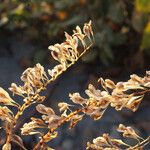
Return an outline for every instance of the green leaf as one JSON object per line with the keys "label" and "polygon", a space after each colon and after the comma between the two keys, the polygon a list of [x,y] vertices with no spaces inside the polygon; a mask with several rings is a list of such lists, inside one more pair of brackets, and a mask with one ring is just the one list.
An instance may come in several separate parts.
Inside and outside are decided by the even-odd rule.
{"label": "green leaf", "polygon": [[20,4],[19,6],[18,4],[18,7],[12,10],[11,13],[11,14],[22,15],[24,12],[25,5],[24,4]]}
{"label": "green leaf", "polygon": [[140,49],[142,50],[146,49],[150,49],[150,21],[149,21],[146,26],[144,30],[142,41]]}
{"label": "green leaf", "polygon": [[136,0],[135,4],[136,8],[136,10],[141,12],[148,13],[150,12],[150,0]]}
{"label": "green leaf", "polygon": [[134,11],[132,15],[132,21],[131,19],[132,25],[132,26],[136,31],[140,33],[143,32],[143,31],[148,19],[148,14],[144,14],[136,11]]}
{"label": "green leaf", "polygon": [[112,19],[112,21],[114,21],[116,23],[120,23],[124,20],[125,16],[125,12],[124,14],[125,10],[123,3],[121,2],[118,3],[117,1],[116,3],[112,4],[109,9],[108,16],[108,17]]}

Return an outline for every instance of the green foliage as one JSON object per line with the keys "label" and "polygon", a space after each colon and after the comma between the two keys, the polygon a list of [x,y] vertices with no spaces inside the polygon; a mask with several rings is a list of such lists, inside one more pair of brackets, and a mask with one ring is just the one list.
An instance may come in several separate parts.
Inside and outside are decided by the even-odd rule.
{"label": "green foliage", "polygon": [[150,49],[150,22],[148,22],[144,30],[143,37],[141,45],[141,49],[143,50],[144,49]]}
{"label": "green foliage", "polygon": [[146,13],[150,12],[150,1],[148,0],[136,0],[136,9],[139,11]]}

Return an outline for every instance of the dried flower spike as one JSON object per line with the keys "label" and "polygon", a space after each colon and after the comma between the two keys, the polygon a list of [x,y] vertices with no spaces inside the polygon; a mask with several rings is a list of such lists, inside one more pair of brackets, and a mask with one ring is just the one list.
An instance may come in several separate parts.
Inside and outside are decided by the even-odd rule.
{"label": "dried flower spike", "polygon": [[133,145],[133,146],[126,143],[119,139],[115,139],[110,137],[108,133],[107,135],[106,133],[101,136],[96,138],[97,139],[94,139],[92,143],[88,142],[87,145],[87,149],[100,150],[120,150],[124,149],[129,150],[142,150],[144,146],[150,142],[150,138],[149,137],[146,139],[145,140],[137,135],[135,131],[130,127],[125,127],[124,125],[120,124],[117,130],[120,132],[123,132],[123,136],[126,137],[131,137],[135,139],[138,138],[140,139],[136,145]]}
{"label": "dried flower spike", "polygon": [[[21,148],[21,140],[13,133],[18,121],[19,117],[22,115],[26,108],[35,103],[41,103],[45,100],[45,96],[41,95],[41,91],[45,90],[47,85],[56,80],[59,76],[76,62],[79,58],[83,56],[86,52],[93,44],[93,33],[91,24],[91,20],[90,22],[84,25],[83,30],[78,26],[75,28],[78,29],[74,31],[73,35],[69,35],[69,34],[65,32],[65,36],[66,38],[64,42],[60,44],[57,44],[49,46],[51,53],[52,57],[60,63],[53,68],[46,70],[44,68],[40,63],[36,64],[33,68],[28,68],[23,72],[21,76],[21,80],[24,84],[19,85],[12,83],[9,89],[14,95],[21,96],[23,100],[23,104],[21,106],[11,98],[7,92],[2,88],[0,88],[0,104],[5,106],[0,106],[0,119],[10,126],[11,126],[10,131],[11,134],[7,134],[6,139],[14,139],[14,143],[16,141]],[[64,121],[64,117],[67,120],[71,118],[67,117],[67,111],[71,105],[67,105],[66,103],[59,103],[60,111],[64,113],[60,116],[57,116],[53,110],[41,104],[36,107],[39,112],[42,113],[42,119],[35,118],[31,118],[32,121],[29,123],[25,123],[21,130],[23,135],[27,135],[36,134],[43,135],[37,128],[56,128]],[[47,134],[45,141],[46,142],[56,137],[58,132],[53,131],[51,134]],[[11,149],[11,145],[9,144],[11,140],[7,140],[2,149]],[[9,105],[17,107],[17,113],[14,113],[7,107],[5,105]],[[76,114],[76,118],[72,119],[73,120],[72,125],[76,121],[81,119]],[[4,126],[4,128],[7,133],[7,130]],[[23,150],[25,148],[22,146]],[[80,51],[78,50],[80,47]]]}

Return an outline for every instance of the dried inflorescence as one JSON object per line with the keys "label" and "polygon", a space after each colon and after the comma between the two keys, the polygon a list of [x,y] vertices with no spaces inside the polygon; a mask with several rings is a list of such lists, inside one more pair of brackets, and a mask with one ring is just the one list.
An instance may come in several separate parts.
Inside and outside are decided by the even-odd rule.
{"label": "dried inflorescence", "polygon": [[138,135],[132,127],[128,126],[127,127],[122,124],[120,124],[117,130],[117,131],[122,133],[124,138],[130,138],[134,139],[137,143],[137,144],[133,146],[126,143],[119,139],[115,139],[110,137],[109,134],[105,133],[101,136],[94,139],[92,143],[88,142],[87,144],[87,148],[85,149],[102,150],[120,150],[124,149],[129,150],[142,150],[144,146],[146,146],[150,141],[150,137],[149,137],[145,139],[144,139]]}
{"label": "dried inflorescence", "polygon": [[[53,81],[61,74],[65,71],[79,59],[92,45],[93,43],[93,33],[91,25],[91,20],[89,23],[85,23],[84,27],[83,28],[83,33],[79,26],[76,27],[76,30],[74,30],[74,34],[72,36],[65,32],[65,36],[66,38],[65,42],[62,43],[49,46],[50,51],[51,49],[51,54],[53,58],[59,62],[60,63],[53,68],[54,69],[49,69],[45,71],[43,66],[41,66],[38,62],[35,67],[31,68],[27,68],[23,73],[21,77],[21,80],[25,83],[21,86],[17,86],[14,82],[9,89],[11,91],[15,94],[23,97],[23,99],[25,103],[19,110],[15,117],[16,121],[19,117],[28,106],[36,102],[41,102],[45,100],[45,96],[40,96],[40,92],[46,88],[47,84],[51,83]],[[81,52],[77,51],[79,47],[82,47],[83,51]]]}
{"label": "dried inflorescence", "polygon": [[[93,34],[91,21],[88,22],[90,23],[85,23],[82,31],[78,25],[76,28],[73,32],[73,35],[69,35],[69,34],[65,32],[65,34],[66,40],[62,43],[49,46],[50,51],[53,58],[58,61],[58,65],[56,65],[53,69],[49,69],[46,71],[43,66],[38,63],[32,68],[27,68],[23,73],[21,77],[21,79],[23,83],[22,85],[17,85],[16,83],[12,83],[10,88],[8,89],[14,94],[12,95],[17,95],[22,97],[23,99],[23,104],[19,105],[16,101],[12,99],[6,91],[2,88],[0,88],[0,119],[5,122],[3,127],[7,134],[6,135],[6,142],[3,147],[3,150],[10,150],[11,148],[11,142],[15,142],[24,149],[23,144],[24,143],[20,140],[21,138],[13,133],[17,123],[19,117],[23,114],[24,110],[34,103],[42,103],[45,99],[46,97],[40,94],[41,91],[45,90],[47,85],[52,82],[56,80],[56,78],[60,75],[76,62],[93,44]],[[47,128],[47,127],[44,122],[44,121],[48,122],[50,121],[47,117],[47,113],[51,113],[50,112],[48,108],[48,112],[45,112],[44,117],[43,115],[43,120],[36,118],[31,118],[32,122],[24,125],[24,131],[22,128],[22,133],[25,134],[34,134],[34,128],[38,128],[42,127]],[[17,111],[17,113],[15,113],[7,106],[11,106],[16,107]],[[59,120],[58,116],[55,121]],[[52,118],[51,121],[51,125],[53,121],[53,119]],[[15,135],[15,139],[16,140],[13,139],[14,135]],[[62,104],[64,108],[65,106],[64,105]],[[55,135],[53,134],[52,138]],[[9,125],[9,129],[8,131],[8,127]],[[41,132],[37,132],[35,133],[39,133]],[[39,110],[41,113],[42,111]],[[55,116],[54,113],[53,116]],[[79,51],[80,48],[80,53]],[[38,109],[39,105],[37,108]]]}
{"label": "dried inflorescence", "polygon": [[[52,108],[44,106],[43,104],[38,104],[35,109],[42,115],[42,119],[38,118],[31,117],[31,121],[29,123],[25,123],[21,129],[21,135],[30,135],[37,134],[40,139],[33,149],[35,150],[42,149],[52,149],[45,144],[58,136],[57,129],[62,125],[67,122],[69,122],[69,127],[72,128],[87,115],[91,117],[93,120],[97,120],[101,119],[104,113],[109,106],[114,107],[118,112],[124,108],[130,109],[134,112],[137,110],[143,98],[146,93],[150,92],[150,71],[147,71],[145,77],[140,77],[136,75],[131,75],[129,80],[125,82],[119,82],[115,84],[112,80],[108,79],[104,79],[100,78],[98,81],[103,89],[96,89],[91,83],[85,91],[87,98],[82,97],[79,93],[70,93],[69,96],[73,104],[69,104],[65,102],[60,102],[58,105],[60,114],[56,114]],[[85,24],[82,31],[78,25],[74,31],[73,29],[73,35],[69,35],[69,34],[65,32],[66,40],[62,43],[49,46],[53,58],[58,61],[58,65],[57,65],[52,69],[45,70],[43,66],[38,63],[32,68],[27,68],[23,73],[21,77],[23,84],[18,86],[14,82],[9,89],[13,94],[23,97],[23,104],[19,105],[16,101],[12,99],[6,91],[2,88],[0,88],[0,118],[4,123],[2,127],[6,132],[6,140],[3,146],[2,150],[11,150],[11,143],[14,142],[19,145],[22,149],[26,149],[23,144],[22,138],[15,134],[14,130],[15,130],[18,120],[19,116],[21,116],[26,108],[35,103],[42,103],[46,97],[41,94],[41,91],[46,90],[46,86],[50,83],[54,81],[60,75],[76,62],[93,44],[93,33],[90,20],[90,22]],[[136,149],[140,149],[144,146],[149,143],[150,139],[149,136],[145,141],[130,127],[125,127],[124,125],[120,125],[118,129],[119,132],[122,132],[124,137],[129,137],[137,140],[138,141],[137,145],[133,146],[128,145],[122,141],[118,139],[111,139],[108,134],[103,134],[103,136],[93,140],[93,143],[88,143],[88,148],[98,149],[115,150],[120,150],[120,145],[126,146],[130,150]],[[13,106],[17,109],[17,113],[14,113],[9,106]]]}
{"label": "dried inflorescence", "polygon": [[[88,97],[84,98],[78,93],[69,94],[70,100],[75,104],[69,104],[64,102],[60,102],[58,105],[61,114],[60,115],[56,115],[53,109],[40,104],[36,107],[38,112],[42,114],[42,117],[41,122],[44,121],[46,126],[47,126],[48,131],[44,136],[44,133],[39,133],[43,136],[41,136],[41,140],[39,142],[35,147],[35,149],[42,148],[44,147],[46,142],[50,141],[53,138],[48,138],[52,135],[57,132],[57,128],[64,124],[66,122],[70,122],[69,128],[73,128],[85,115],[89,115],[92,119],[97,120],[101,119],[101,118],[108,107],[109,106],[113,107],[118,111],[124,109],[122,108],[127,108],[133,111],[134,112],[137,110],[140,103],[144,96],[147,92],[150,92],[150,71],[147,71],[145,76],[143,78],[136,75],[131,75],[129,80],[125,82],[118,82],[116,85],[112,80],[108,79],[103,79],[101,78],[97,81],[100,82],[103,89],[103,90],[96,89],[93,85],[90,84],[85,92],[86,93]],[[124,128],[120,126],[120,131],[125,131],[125,129],[128,131],[123,134],[124,135],[133,136],[134,134],[134,138],[140,139],[139,138],[135,132],[129,128],[124,127]],[[22,134],[26,134],[23,129],[27,129],[28,125],[26,123],[22,129]],[[27,134],[30,134],[30,127],[29,129]],[[38,121],[35,127],[38,129],[37,127]],[[55,136],[52,137],[55,138]],[[30,121],[29,124],[31,123]]]}
{"label": "dried inflorescence", "polygon": [[115,108],[116,110],[120,110],[124,108],[127,108],[133,111],[134,112],[136,111],[140,103],[144,96],[144,94],[150,91],[150,71],[147,71],[145,76],[143,78],[138,76],[134,74],[130,76],[130,79],[126,82],[119,82],[116,84],[113,83],[113,81],[106,79],[105,81],[102,79],[99,80],[103,86],[106,91],[111,90],[111,97],[110,102],[111,106]]}

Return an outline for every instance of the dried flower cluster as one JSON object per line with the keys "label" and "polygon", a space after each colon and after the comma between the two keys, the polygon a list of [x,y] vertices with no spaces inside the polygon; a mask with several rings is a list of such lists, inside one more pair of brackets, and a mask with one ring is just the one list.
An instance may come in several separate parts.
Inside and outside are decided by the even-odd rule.
{"label": "dried flower cluster", "polygon": [[[58,116],[53,109],[42,104],[38,104],[35,109],[42,115],[42,119],[38,118],[31,117],[31,121],[29,123],[25,123],[21,129],[21,135],[30,135],[37,134],[40,139],[34,147],[33,149],[36,150],[40,149],[43,150],[50,150],[53,148],[48,147],[46,143],[57,137],[58,134],[57,129],[65,123],[69,121],[69,127],[72,128],[87,115],[91,117],[94,120],[100,120],[106,110],[109,106],[114,107],[118,112],[124,108],[130,109],[131,111],[135,112],[138,108],[143,98],[146,93],[150,92],[150,71],[147,71],[145,77],[140,77],[136,75],[131,75],[129,80],[125,82],[119,82],[115,84],[112,80],[108,79],[103,80],[101,77],[98,81],[103,89],[97,89],[92,85],[90,84],[85,92],[87,96],[86,98],[82,97],[79,93],[75,93],[69,94],[70,99],[73,104],[69,104],[61,101],[58,105],[60,113]],[[72,36],[67,33],[65,33],[66,40],[63,43],[50,46],[49,47],[52,57],[59,62],[53,69],[49,69],[45,71],[44,67],[38,63],[32,68],[27,68],[23,73],[21,77],[23,84],[18,86],[14,82],[9,89],[13,94],[23,97],[23,105],[19,104],[9,96],[9,94],[2,88],[0,88],[0,118],[3,122],[3,125],[0,129],[2,128],[5,130],[6,136],[5,142],[1,150],[11,150],[11,146],[12,142],[19,144],[20,148],[26,150],[23,144],[21,137],[15,134],[16,127],[19,117],[23,114],[24,110],[34,103],[42,103],[46,97],[41,94],[41,91],[46,90],[46,86],[53,81],[77,61],[92,45],[94,41],[93,38],[93,33],[90,20],[90,22],[84,25],[83,29],[82,31],[78,25],[73,32]],[[113,139],[107,134],[102,134],[104,135],[93,140],[93,144],[88,142],[87,149],[110,150],[120,150],[122,146],[127,147],[128,150],[137,150],[141,149],[150,142],[150,137],[144,140],[130,127],[125,127],[124,125],[120,125],[118,129],[119,132],[122,132],[124,137],[129,137],[137,140],[138,141],[137,145],[133,146],[126,144],[122,140],[118,139]],[[13,111],[12,106],[16,108],[15,114]],[[83,50],[79,52],[79,48]]]}
{"label": "dried flower cluster", "polygon": [[[53,58],[59,62],[53,69],[49,69],[45,71],[44,67],[39,64],[39,63],[34,66],[36,67],[31,68],[27,68],[23,73],[21,77],[22,82],[24,83],[22,85],[18,85],[14,83],[12,83],[10,88],[8,89],[14,94],[20,96],[23,98],[23,104],[21,105],[11,98],[7,92],[2,88],[0,88],[0,119],[4,122],[2,127],[6,132],[6,141],[2,149],[5,150],[10,150],[11,148],[11,143],[14,142],[18,144],[23,149],[25,149],[24,145],[23,147],[23,142],[19,136],[15,135],[14,130],[17,124],[19,117],[23,114],[24,110],[34,103],[41,103],[45,100],[45,96],[41,95],[40,92],[46,89],[46,86],[50,83],[54,81],[60,75],[76,62],[93,44],[93,33],[91,25],[91,20],[89,23],[85,23],[82,31],[78,25],[76,28],[73,32],[73,35],[69,35],[69,34],[65,32],[65,34],[66,40],[62,43],[49,46],[50,51],[51,49],[51,54]],[[43,122],[42,128],[44,126],[44,122],[39,119],[31,118],[32,119],[32,123],[28,124],[28,131],[30,128],[31,132],[35,125],[39,127]],[[9,106],[13,106],[16,107],[17,113],[14,113]],[[49,117],[46,114],[51,112],[48,108],[48,112],[46,112],[45,111],[45,117]],[[25,131],[25,129],[23,133],[27,132]],[[45,118],[46,122],[47,118]],[[38,121],[38,125],[36,125],[37,123]],[[80,53],[79,51],[80,48]]]}
{"label": "dried flower cluster", "polygon": [[[79,26],[76,27],[76,30],[74,30],[74,34],[72,36],[65,32],[66,40],[62,43],[49,46],[50,51],[51,49],[51,54],[55,60],[56,60],[60,63],[57,65],[52,69],[48,69],[47,74],[44,68],[44,67],[39,64],[36,64],[36,66],[32,68],[27,68],[23,73],[21,77],[21,80],[25,83],[21,86],[18,86],[14,83],[12,83],[11,87],[8,89],[14,93],[15,94],[23,97],[23,99],[25,103],[21,107],[15,117],[16,121],[21,114],[22,116],[23,111],[30,105],[33,103],[38,102],[42,102],[45,98],[44,96],[40,96],[40,92],[46,88],[47,84],[51,83],[53,81],[61,74],[65,71],[79,59],[92,45],[93,43],[93,32],[91,26],[91,20],[89,23],[85,23],[84,27],[83,28],[83,33]],[[80,42],[82,44],[83,50],[80,54],[78,51],[78,47],[80,46]],[[85,40],[87,40],[87,37],[90,41],[90,42]]]}
{"label": "dried flower cluster", "polygon": [[88,142],[87,145],[87,149],[100,150],[120,150],[124,149],[129,150],[142,150],[144,146],[146,146],[150,141],[150,136],[146,139],[144,139],[138,135],[132,127],[127,126],[127,127],[122,124],[120,124],[117,130],[117,131],[122,133],[123,135],[123,137],[127,138],[131,138],[135,140],[136,140],[137,144],[133,146],[126,143],[119,139],[115,139],[110,137],[108,133],[107,135],[106,133],[101,136],[94,139],[93,142],[93,143]]}
{"label": "dried flower cluster", "polygon": [[[52,139],[57,137],[57,128],[64,124],[66,122],[70,122],[69,128],[73,128],[85,115],[89,115],[92,119],[97,120],[101,119],[105,111],[108,107],[109,106],[113,107],[118,111],[124,109],[122,108],[127,108],[133,111],[134,112],[137,110],[139,105],[145,94],[145,93],[150,92],[150,71],[147,71],[145,76],[143,78],[136,75],[135,74],[130,76],[130,79],[126,82],[119,82],[116,84],[112,81],[109,79],[105,79],[104,81],[101,77],[98,81],[101,83],[103,90],[96,89],[93,85],[90,84],[85,92],[89,98],[85,98],[81,97],[79,93],[77,93],[69,94],[70,99],[74,104],[70,104],[63,102],[59,103],[58,105],[61,115],[56,115],[53,109],[40,104],[36,107],[37,111],[42,114],[42,119],[38,119],[32,118],[32,121],[28,123],[24,124],[23,128],[22,129],[22,134],[24,135],[35,134],[40,134],[41,138],[40,140],[35,147],[34,150],[41,148],[48,147],[44,144]],[[39,128],[47,128],[47,133],[45,134],[38,131]],[[132,137],[134,134],[135,138],[139,138],[130,128],[126,128],[129,130],[126,130],[132,132]],[[124,132],[124,135],[128,135],[129,133]],[[120,127],[120,132],[121,130],[121,125]],[[122,127],[122,132],[123,130],[123,125]],[[32,124],[32,127],[29,125]]]}

